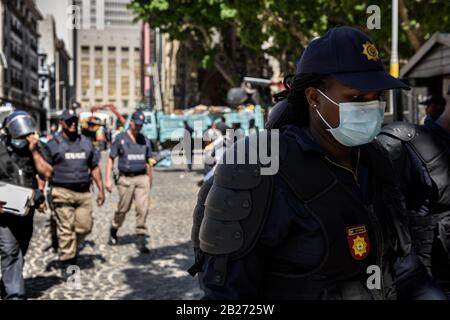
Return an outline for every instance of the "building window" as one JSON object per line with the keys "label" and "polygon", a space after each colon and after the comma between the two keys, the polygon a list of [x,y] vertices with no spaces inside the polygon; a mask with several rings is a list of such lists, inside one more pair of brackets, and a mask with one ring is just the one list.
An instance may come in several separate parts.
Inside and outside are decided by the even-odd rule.
{"label": "building window", "polygon": [[136,98],[140,98],[141,96],[141,70],[140,66],[141,62],[139,49],[135,48],[134,55],[134,68],[135,88],[135,96]]}
{"label": "building window", "polygon": [[103,52],[102,47],[95,47],[95,54],[94,58],[95,66],[95,76],[94,74],[95,82],[95,96],[96,98],[101,97],[103,97]]}
{"label": "building window", "polygon": [[121,94],[123,96],[129,96],[130,94],[130,70],[128,48],[123,47],[122,49],[121,56],[121,89],[122,87]]}
{"label": "building window", "polygon": [[89,47],[85,46],[81,46],[81,64],[81,93],[83,97],[88,97],[90,88],[89,78],[90,80],[89,69],[90,64],[89,61]]}
{"label": "building window", "polygon": [[117,74],[116,70],[117,66],[116,61],[116,52],[115,47],[109,47],[108,50],[108,97],[112,97],[116,96],[116,78]]}

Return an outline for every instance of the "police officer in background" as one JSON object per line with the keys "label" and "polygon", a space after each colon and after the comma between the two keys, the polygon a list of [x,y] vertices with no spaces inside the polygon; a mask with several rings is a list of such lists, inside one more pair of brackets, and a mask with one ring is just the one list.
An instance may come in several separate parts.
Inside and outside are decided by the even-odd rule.
{"label": "police officer in background", "polygon": [[[25,288],[23,276],[24,257],[27,251],[33,230],[33,222],[34,212],[45,200],[43,193],[45,182],[52,174],[52,167],[45,161],[40,152],[41,146],[34,135],[37,131],[35,120],[27,113],[22,111],[15,111],[6,118],[4,131],[0,135],[0,181],[34,189],[35,193],[34,205],[26,216],[18,216],[3,212],[0,204],[0,257],[1,269],[0,294],[2,299],[25,299]],[[1,193],[0,200],[7,203],[8,199]]]}
{"label": "police officer in background", "polygon": [[406,202],[408,210],[413,244],[420,258],[437,281],[447,292],[450,298],[450,98],[447,98],[447,104],[445,110],[438,118],[434,119],[432,113],[427,117],[423,126],[415,125],[405,122],[395,122],[385,126],[377,139],[388,151],[400,179],[402,190],[406,197]]}
{"label": "police officer in background", "polygon": [[192,170],[193,159],[194,151],[194,129],[189,125],[187,121],[184,121],[183,123],[185,130],[184,129],[183,144],[184,156],[185,156],[188,169],[189,172],[193,171]]}
{"label": "police officer in background", "polygon": [[112,183],[111,174],[113,167],[115,158],[119,156],[119,162],[118,166],[120,175],[117,185],[119,193],[119,202],[112,221],[110,232],[109,245],[116,245],[118,242],[117,232],[123,223],[126,215],[129,211],[134,197],[136,212],[136,234],[138,235],[137,246],[138,250],[142,253],[148,253],[147,241],[148,233],[146,223],[146,219],[148,214],[150,201],[150,191],[152,184],[152,169],[150,161],[152,151],[150,142],[145,136],[140,133],[144,120],[144,113],[137,111],[132,114],[129,128],[124,132],[119,134],[112,145],[106,169],[106,188],[108,192],[112,192]]}
{"label": "police officer in background", "polygon": [[[381,98],[383,90],[408,87],[386,73],[375,46],[362,31],[349,27],[337,27],[330,30],[323,36],[311,42],[304,52],[299,64],[299,70],[291,86],[287,104],[279,105],[285,109],[281,113],[275,112],[279,119],[272,121],[272,128],[280,128],[279,143],[279,171],[273,175],[261,175],[262,164],[218,164],[212,185],[206,182],[199,193],[199,201],[195,209],[192,238],[196,252],[196,264],[188,271],[192,274],[200,270],[200,284],[205,293],[205,299],[428,299],[444,299],[445,295],[434,283],[411,248],[409,234],[404,224],[404,206],[394,177],[392,165],[381,147],[372,141],[381,128],[385,106]],[[370,285],[368,267],[376,268],[380,286]],[[247,138],[238,141],[227,153],[239,150],[249,142]],[[275,132],[268,137],[275,139]],[[227,155],[223,159],[233,158]]]}
{"label": "police officer in background", "polygon": [[99,165],[100,155],[94,148],[91,141],[78,133],[78,116],[74,113],[65,109],[61,116],[60,123],[62,131],[56,134],[53,139],[47,142],[45,156],[53,166],[53,175],[51,179],[51,193],[53,205],[56,214],[60,259],[64,274],[67,266],[76,264],[78,249],[87,235],[91,232],[93,224],[92,211],[92,202],[90,189],[92,178],[98,187],[97,200],[98,206],[102,206],[105,200],[105,196],[101,172]]}
{"label": "police officer in background", "polygon": [[424,121],[428,118],[429,118],[434,121],[435,121],[440,117],[444,110],[445,109],[446,101],[442,96],[433,95],[426,100],[420,103],[421,104],[426,106],[425,113],[426,111],[426,116],[422,124],[424,124]]}

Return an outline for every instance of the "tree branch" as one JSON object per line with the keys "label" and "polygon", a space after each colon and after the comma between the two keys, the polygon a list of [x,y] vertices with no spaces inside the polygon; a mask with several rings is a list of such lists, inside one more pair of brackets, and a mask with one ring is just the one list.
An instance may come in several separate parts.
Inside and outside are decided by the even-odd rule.
{"label": "tree branch", "polygon": [[421,45],[423,44],[423,40],[422,33],[420,25],[416,25],[415,29],[411,28],[411,26],[407,7],[404,0],[399,0],[399,11],[402,21],[403,28],[406,32],[409,40],[412,46],[416,51],[420,49]]}

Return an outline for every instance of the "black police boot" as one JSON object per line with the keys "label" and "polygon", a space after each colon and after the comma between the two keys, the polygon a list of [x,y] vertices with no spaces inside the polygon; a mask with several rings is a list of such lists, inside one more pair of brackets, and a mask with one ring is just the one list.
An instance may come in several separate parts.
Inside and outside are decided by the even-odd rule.
{"label": "black police boot", "polygon": [[147,246],[147,236],[145,235],[138,235],[137,243],[136,244],[137,248],[141,254],[146,254],[150,253],[150,249]]}
{"label": "black police boot", "polygon": [[110,230],[110,235],[108,243],[110,245],[117,245],[118,243],[118,238],[117,233],[118,229],[111,227]]}

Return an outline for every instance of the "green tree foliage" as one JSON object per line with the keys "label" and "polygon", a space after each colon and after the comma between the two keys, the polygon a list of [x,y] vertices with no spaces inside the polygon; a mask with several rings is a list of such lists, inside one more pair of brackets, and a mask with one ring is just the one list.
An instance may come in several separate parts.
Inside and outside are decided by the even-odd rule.
{"label": "green tree foliage", "polygon": [[[238,38],[240,45],[258,52],[264,51],[276,57],[281,61],[288,63],[288,68],[292,70],[295,62],[311,39],[322,34],[328,29],[337,25],[349,25],[358,27],[369,34],[377,45],[384,61],[388,63],[390,51],[391,23],[391,0],[365,1],[359,0],[190,0],[134,0],[131,5],[139,19],[150,21],[152,26],[160,28],[174,39],[185,40],[192,38],[200,42],[203,49],[201,60],[204,66],[213,65],[217,68],[223,68],[213,56],[221,52],[221,44],[214,42],[215,36],[227,30],[233,30]],[[446,32],[450,30],[450,0],[399,0],[400,22],[399,44],[400,58],[407,59],[436,31]],[[366,23],[368,16],[366,10],[369,5],[378,5],[381,9],[381,30],[367,30]],[[231,71],[228,81],[235,77]],[[230,61],[225,60],[225,65]]]}

